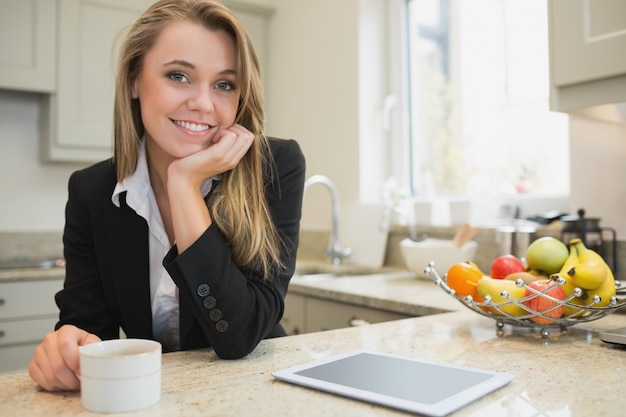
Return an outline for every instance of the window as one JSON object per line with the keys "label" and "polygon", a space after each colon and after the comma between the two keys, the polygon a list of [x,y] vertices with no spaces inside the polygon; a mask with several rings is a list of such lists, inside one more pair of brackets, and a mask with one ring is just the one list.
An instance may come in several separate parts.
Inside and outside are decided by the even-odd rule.
{"label": "window", "polygon": [[544,1],[513,0],[406,0],[407,86],[409,153],[409,184],[413,196],[440,196],[567,195],[569,190],[568,120],[566,115],[549,111],[549,76],[547,7]]}

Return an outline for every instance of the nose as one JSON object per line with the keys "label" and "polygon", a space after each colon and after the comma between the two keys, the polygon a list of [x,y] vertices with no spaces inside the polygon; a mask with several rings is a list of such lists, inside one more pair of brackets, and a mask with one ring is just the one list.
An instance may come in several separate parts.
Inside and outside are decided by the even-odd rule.
{"label": "nose", "polygon": [[205,113],[213,111],[214,105],[211,89],[208,87],[199,86],[193,90],[187,101],[187,107],[191,110],[193,110]]}

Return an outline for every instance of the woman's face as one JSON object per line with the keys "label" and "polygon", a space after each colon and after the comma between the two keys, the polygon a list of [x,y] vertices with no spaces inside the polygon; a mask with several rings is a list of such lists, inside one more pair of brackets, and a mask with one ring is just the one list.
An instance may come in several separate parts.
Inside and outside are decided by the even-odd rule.
{"label": "woman's face", "polygon": [[133,85],[133,98],[139,99],[143,123],[145,127],[147,144],[151,158],[170,160],[184,157],[210,146],[217,132],[232,125],[236,116],[240,94],[237,84],[235,42],[224,30],[213,31],[192,22],[177,22],[166,27],[150,50],[146,53],[140,73]]}

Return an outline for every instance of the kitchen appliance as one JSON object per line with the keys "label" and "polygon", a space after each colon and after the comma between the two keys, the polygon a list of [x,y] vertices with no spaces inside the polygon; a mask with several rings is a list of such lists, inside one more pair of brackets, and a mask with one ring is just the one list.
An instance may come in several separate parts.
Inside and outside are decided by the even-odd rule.
{"label": "kitchen appliance", "polygon": [[[579,216],[564,216],[560,218],[563,225],[561,233],[561,240],[567,244],[571,239],[580,238],[586,247],[599,253],[607,262],[612,269],[613,273],[617,273],[617,259],[616,252],[617,246],[616,233],[615,229],[608,227],[600,227],[600,219],[585,217],[585,210],[581,208],[577,212]],[[605,236],[610,237],[605,240]]]}

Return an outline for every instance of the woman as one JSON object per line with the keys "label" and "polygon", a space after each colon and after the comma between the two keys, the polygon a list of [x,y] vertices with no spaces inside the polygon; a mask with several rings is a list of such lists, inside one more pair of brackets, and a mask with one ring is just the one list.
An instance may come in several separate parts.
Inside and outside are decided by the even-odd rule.
{"label": "woman", "polygon": [[263,338],[285,335],[280,325],[287,288],[295,267],[305,170],[304,158],[296,141],[265,138],[263,133],[264,113],[258,60],[244,27],[224,6],[209,0],[162,0],[153,5],[130,27],[121,49],[114,108],[114,157],[71,175],[63,240],[66,263],[65,288],[55,296],[61,315],[55,331],[46,335],[29,365],[30,376],[46,390],[78,390],[78,346],[119,337],[120,328],[129,337],[160,340],[165,351],[212,347],[221,358],[239,358],[251,352]]}

